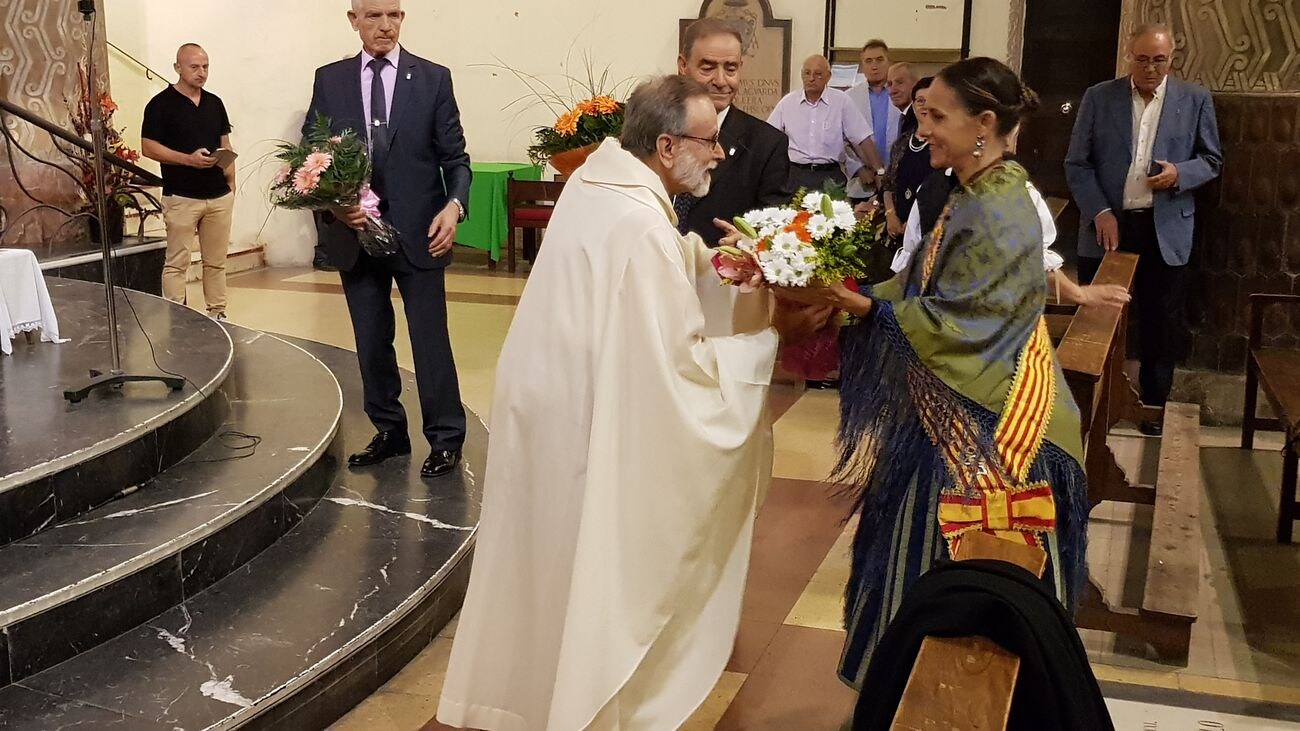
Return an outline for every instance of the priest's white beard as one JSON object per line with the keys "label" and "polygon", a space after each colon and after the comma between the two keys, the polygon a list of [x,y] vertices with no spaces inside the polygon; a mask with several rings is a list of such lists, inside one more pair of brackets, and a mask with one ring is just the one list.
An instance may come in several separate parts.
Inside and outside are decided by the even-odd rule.
{"label": "priest's white beard", "polygon": [[710,172],[716,165],[711,160],[706,162],[690,156],[683,156],[680,164],[676,169],[676,182],[680,185],[687,188],[689,194],[697,198],[703,198],[708,195],[711,185],[711,177]]}

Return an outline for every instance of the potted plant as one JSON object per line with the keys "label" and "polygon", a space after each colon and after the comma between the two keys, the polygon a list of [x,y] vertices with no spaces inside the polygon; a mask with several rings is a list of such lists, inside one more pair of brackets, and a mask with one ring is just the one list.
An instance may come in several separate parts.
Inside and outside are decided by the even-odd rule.
{"label": "potted plant", "polygon": [[[142,236],[147,217],[162,210],[159,201],[136,183],[131,173],[106,162],[104,166],[106,200],[105,227],[111,244],[121,243],[124,236],[125,210],[135,210],[139,217],[138,235]],[[55,144],[77,169],[77,178],[86,200],[86,205],[80,213],[91,220],[90,233],[92,242],[99,243],[99,228],[93,202],[95,182],[93,154],[78,147],[63,145],[56,139]],[[127,162],[136,163],[140,158],[140,153],[125,144],[121,131],[112,125],[112,116],[118,107],[106,91],[98,100],[105,130],[105,152]],[[80,92],[75,103],[68,101],[70,120],[76,133],[89,142],[92,138],[92,120],[86,68],[78,65]],[[141,197],[148,203],[148,208],[141,201]]]}
{"label": "potted plant", "polygon": [[610,85],[608,66],[598,74],[593,70],[590,59],[585,58],[585,78],[581,79],[565,74],[565,89],[558,90],[539,77],[500,64],[527,86],[531,94],[508,107],[530,98],[530,106],[541,104],[556,116],[555,124],[534,129],[535,141],[527,150],[530,161],[538,165],[548,163],[563,175],[569,175],[580,166],[605,138],[622,134],[625,104],[618,99],[630,84],[631,79]]}

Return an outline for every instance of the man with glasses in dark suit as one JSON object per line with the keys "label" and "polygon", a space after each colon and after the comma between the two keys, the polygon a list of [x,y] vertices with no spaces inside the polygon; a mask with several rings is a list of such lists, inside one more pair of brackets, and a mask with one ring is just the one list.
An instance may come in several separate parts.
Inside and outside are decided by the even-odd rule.
{"label": "man with glasses in dark suit", "polygon": [[719,142],[727,156],[712,173],[713,182],[708,196],[698,199],[688,193],[675,196],[674,203],[681,233],[696,232],[711,246],[716,245],[722,233],[714,223],[714,218],[729,222],[735,217],[754,209],[790,203],[793,193],[789,186],[788,140],[784,133],[735,106],[735,98],[740,86],[744,61],[742,33],[734,24],[723,19],[709,17],[694,22],[686,29],[677,63],[679,75],[694,79],[706,87],[719,118]]}

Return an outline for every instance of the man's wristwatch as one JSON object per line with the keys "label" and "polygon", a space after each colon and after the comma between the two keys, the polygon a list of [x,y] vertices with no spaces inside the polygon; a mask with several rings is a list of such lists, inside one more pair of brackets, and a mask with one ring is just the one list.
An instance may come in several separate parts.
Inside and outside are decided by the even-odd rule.
{"label": "man's wristwatch", "polygon": [[886,173],[886,168],[881,167],[876,169],[875,173],[877,177],[883,177]]}
{"label": "man's wristwatch", "polygon": [[458,218],[458,222],[463,222],[466,217],[466,212],[464,206],[459,199],[454,197],[450,199],[450,203],[454,204],[457,208],[459,212]]}

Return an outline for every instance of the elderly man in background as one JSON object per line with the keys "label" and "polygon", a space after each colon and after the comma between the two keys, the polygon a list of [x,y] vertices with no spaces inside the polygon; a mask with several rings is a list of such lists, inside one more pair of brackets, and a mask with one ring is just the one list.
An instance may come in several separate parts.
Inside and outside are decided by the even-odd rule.
{"label": "elderly man in background", "polygon": [[847,181],[843,167],[845,144],[852,146],[867,163],[858,173],[858,178],[865,186],[874,186],[882,165],[880,156],[872,140],[871,126],[844,92],[828,87],[831,66],[825,56],[813,55],[804,62],[801,74],[804,89],[787,94],[775,107],[768,119],[769,124],[785,133],[789,139],[789,156],[792,188],[813,191],[825,190],[829,184],[844,187]]}
{"label": "elderly man in background", "polygon": [[[887,134],[891,142],[884,158],[885,172],[880,180],[880,193],[884,193],[890,170],[896,168],[899,158],[907,152],[906,141],[917,128],[917,116],[911,108],[911,91],[917,84],[917,78],[911,71],[911,67],[903,62],[890,66],[885,80],[885,88],[888,92],[890,108]],[[869,198],[875,193],[851,178],[849,184],[849,199],[856,203]],[[863,165],[849,149],[849,178]],[[855,90],[848,90],[851,99]]]}
{"label": "elderly man in background", "polygon": [[[642,83],[629,98],[621,140],[607,139],[573,175],[556,204],[547,236],[547,253],[535,266],[500,354],[480,527],[470,582],[437,715],[442,724],[479,729],[678,729],[709,694],[732,654],[749,557],[753,521],[771,458],[765,403],[779,336],[806,334],[823,325],[830,310],[780,310],[773,328],[766,292],[744,295],[720,286],[701,239],[678,234],[671,196],[686,193],[707,198],[711,171],[723,158],[716,109],[708,89],[679,74]],[[503,377],[526,367],[530,378]]]}
{"label": "elderly man in background", "polygon": [[678,73],[706,86],[718,116],[719,141],[727,156],[713,172],[709,194],[701,199],[688,192],[674,196],[674,209],[678,217],[679,232],[697,232],[709,245],[716,245],[722,233],[714,223],[714,218],[726,221],[753,209],[788,203],[793,193],[789,186],[788,138],[764,121],[744,112],[735,105],[735,97],[741,85],[744,60],[741,33],[733,23],[711,17],[698,20],[686,29],[677,63]]}
{"label": "elderly man in background", "polygon": [[199,249],[202,261],[202,286],[205,306],[210,317],[225,321],[227,300],[226,267],[234,205],[235,169],[233,162],[218,166],[217,149],[230,149],[231,124],[222,100],[204,88],[209,76],[209,58],[203,48],[190,42],[179,47],[174,66],[179,80],[154,96],[145,108],[141,130],[143,155],[160,163],[163,181],[162,207],[167,236],[167,248],[162,277],[162,294],[172,302],[187,303],[186,280],[193,250]]}
{"label": "elderly man in background", "polygon": [[[1090,283],[1105,251],[1122,250],[1140,254],[1135,285],[1135,301],[1139,323],[1140,388],[1143,404],[1164,407],[1172,388],[1175,366],[1184,342],[1185,273],[1193,245],[1196,190],[1219,175],[1222,159],[1213,100],[1208,90],[1168,75],[1175,45],[1167,27],[1153,24],[1137,28],[1128,43],[1129,75],[1091,87],[1083,97],[1065,163],[1067,181],[1082,215],[1078,241],[1080,281]],[[1153,421],[1139,425],[1144,435],[1160,435],[1161,423]]]}

